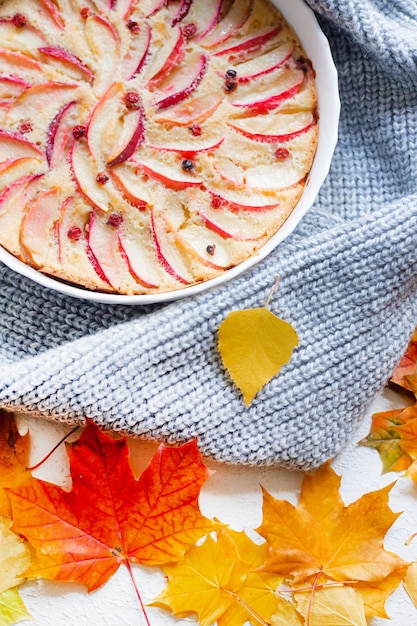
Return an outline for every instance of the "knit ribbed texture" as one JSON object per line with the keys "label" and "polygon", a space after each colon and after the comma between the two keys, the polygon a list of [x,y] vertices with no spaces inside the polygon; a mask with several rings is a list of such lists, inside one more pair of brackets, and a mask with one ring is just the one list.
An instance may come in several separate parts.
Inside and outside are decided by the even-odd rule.
{"label": "knit ribbed texture", "polygon": [[[251,464],[279,464],[291,468],[313,469],[335,455],[354,433],[376,393],[385,384],[405,348],[417,320],[417,10],[413,0],[333,0],[309,0],[330,42],[339,74],[342,108],[339,141],[329,175],[315,204],[290,237],[256,267],[222,287],[168,305],[140,307],[111,306],[74,300],[35,285],[1,265],[0,322],[0,406],[69,422],[81,422],[86,415],[104,427],[169,442],[181,442],[197,436],[203,453],[220,461]],[[290,361],[247,407],[223,368],[216,347],[218,325],[231,310],[262,306],[278,274],[281,286],[271,302],[271,311],[294,325],[301,341]]]}

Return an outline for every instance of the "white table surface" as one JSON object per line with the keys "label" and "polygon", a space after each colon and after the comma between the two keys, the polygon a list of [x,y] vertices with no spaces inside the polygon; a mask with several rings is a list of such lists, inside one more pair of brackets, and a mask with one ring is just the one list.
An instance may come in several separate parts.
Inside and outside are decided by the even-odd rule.
{"label": "white table surface", "polygon": [[[146,624],[126,568],[122,566],[109,582],[89,595],[81,586],[43,581],[27,582],[20,589],[21,596],[34,620],[21,623],[45,626],[141,626]],[[342,475],[341,494],[346,505],[357,499],[364,493],[376,490],[397,480],[390,494],[390,505],[393,511],[403,511],[386,536],[385,547],[408,561],[417,560],[417,540],[406,547],[405,542],[410,535],[417,531],[417,484],[397,473],[381,474],[382,464],[377,451],[355,445],[357,441],[369,433],[372,412],[401,407],[402,398],[390,390],[385,390],[374,402],[369,413],[351,442],[332,463],[336,472]],[[253,468],[224,465],[207,460],[206,465],[215,472],[203,487],[200,500],[201,511],[208,517],[216,517],[236,530],[252,530],[261,523],[261,485],[275,497],[297,503],[302,479],[302,472],[292,472],[279,468]],[[402,586],[387,600],[386,609],[391,621],[378,618],[369,621],[369,626],[417,626],[417,611]],[[32,419],[20,421],[21,430],[29,424],[33,441],[32,460],[39,459],[59,440],[65,431],[62,426]],[[165,586],[163,574],[159,569],[134,566],[135,578],[144,603],[150,602]],[[60,450],[35,473],[40,478],[54,479],[64,485],[69,474],[65,452]],[[178,620],[165,611],[150,607],[146,611],[152,626],[190,625],[198,623],[190,618]],[[144,469],[156,448],[152,442],[131,441],[132,461],[137,462],[139,469]]]}

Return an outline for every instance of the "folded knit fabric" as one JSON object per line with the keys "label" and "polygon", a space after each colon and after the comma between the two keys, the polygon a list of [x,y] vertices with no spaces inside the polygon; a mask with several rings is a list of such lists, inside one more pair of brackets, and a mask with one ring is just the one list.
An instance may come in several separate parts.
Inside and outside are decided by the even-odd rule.
{"label": "folded knit fabric", "polygon": [[[291,468],[312,469],[334,456],[353,434],[373,398],[388,379],[407,344],[417,320],[417,8],[413,0],[309,0],[330,42],[339,75],[342,109],[339,140],[330,173],[315,204],[291,236],[262,263],[226,285],[197,296],[163,306],[130,307],[98,304],[74,300],[40,287],[0,265],[0,407],[74,423],[82,422],[85,415],[104,427],[168,442],[181,442],[197,436],[202,453],[220,461],[250,464],[278,464]],[[222,366],[216,347],[216,329],[229,311],[262,306],[278,274],[281,285],[271,304],[272,311],[295,326],[301,340],[290,361],[247,407]]]}

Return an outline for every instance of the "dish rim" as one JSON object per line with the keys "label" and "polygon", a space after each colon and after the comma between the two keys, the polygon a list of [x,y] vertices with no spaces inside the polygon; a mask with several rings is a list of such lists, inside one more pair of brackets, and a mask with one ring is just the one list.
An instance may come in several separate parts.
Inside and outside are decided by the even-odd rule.
{"label": "dish rim", "polygon": [[228,283],[262,261],[281,243],[290,235],[307,212],[311,208],[328,173],[338,139],[338,131],[340,111],[340,102],[338,86],[338,76],[331,52],[329,42],[321,29],[313,10],[302,0],[270,0],[279,10],[298,36],[308,57],[312,62],[315,71],[318,96],[319,130],[317,147],[312,166],[308,175],[305,188],[297,204],[279,230],[252,256],[216,277],[173,291],[149,294],[137,294],[133,295],[109,293],[91,290],[71,284],[43,273],[19,260],[0,246],[0,261],[17,273],[44,287],[76,299],[105,304],[139,305],[165,303],[189,297]]}

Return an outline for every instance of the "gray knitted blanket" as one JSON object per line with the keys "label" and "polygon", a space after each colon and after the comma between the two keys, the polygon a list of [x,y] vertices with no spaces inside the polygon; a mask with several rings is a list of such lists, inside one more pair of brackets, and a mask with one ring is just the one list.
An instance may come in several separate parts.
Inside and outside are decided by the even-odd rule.
{"label": "gray knitted blanket", "polygon": [[[312,469],[335,455],[352,436],[378,390],[384,385],[404,350],[417,322],[417,5],[415,0],[308,0],[330,42],[339,75],[342,106],[339,142],[329,175],[313,208],[309,211],[293,234],[258,266],[224,286],[170,305],[138,307],[95,304],[64,297],[0,267],[0,407],[74,423],[88,416],[101,426],[162,441],[181,442],[197,436],[202,453],[220,461],[249,464],[277,464],[292,468]],[[295,326],[301,341],[288,365],[257,396],[248,409],[222,367],[216,348],[218,326],[230,310],[262,306],[278,274],[281,283],[270,310]]]}

